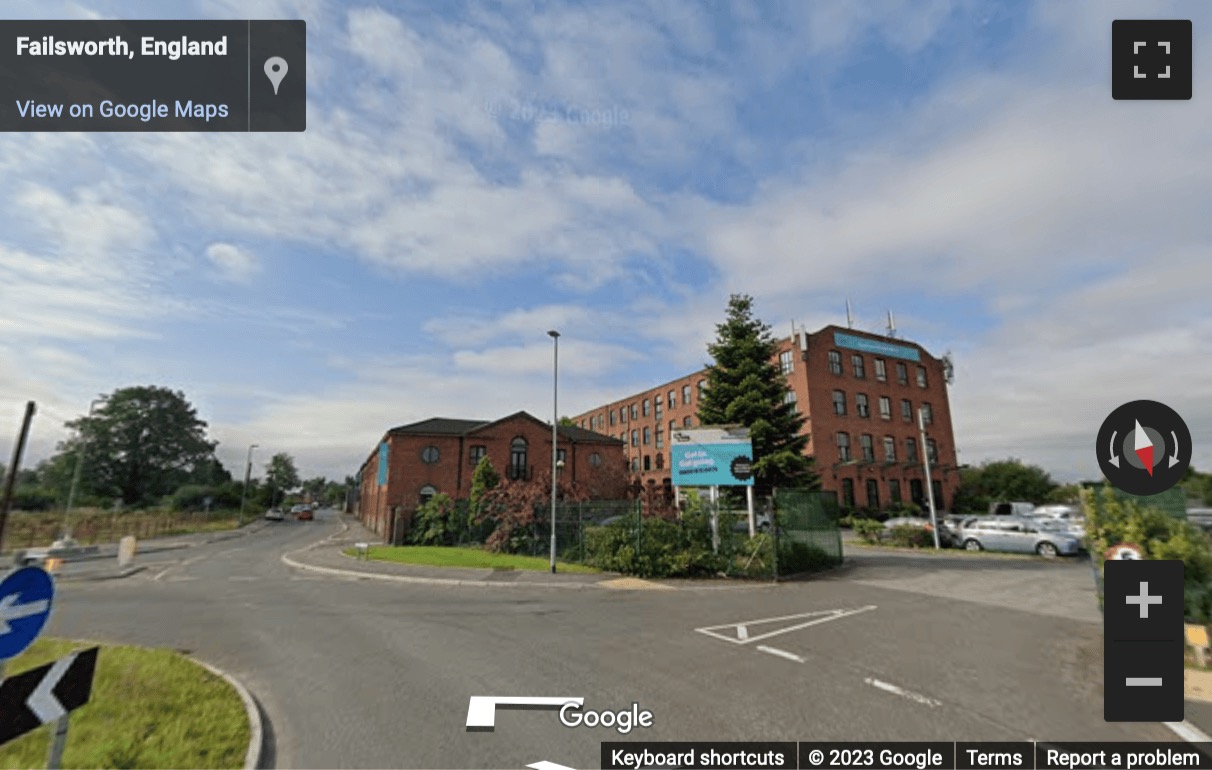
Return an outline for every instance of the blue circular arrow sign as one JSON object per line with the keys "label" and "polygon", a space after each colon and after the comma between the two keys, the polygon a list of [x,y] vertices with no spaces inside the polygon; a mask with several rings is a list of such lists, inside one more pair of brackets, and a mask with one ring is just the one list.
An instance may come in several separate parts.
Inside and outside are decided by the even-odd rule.
{"label": "blue circular arrow sign", "polygon": [[0,582],[0,660],[5,660],[19,655],[36,639],[49,618],[54,591],[53,581],[49,573],[39,567],[24,567],[13,572]]}

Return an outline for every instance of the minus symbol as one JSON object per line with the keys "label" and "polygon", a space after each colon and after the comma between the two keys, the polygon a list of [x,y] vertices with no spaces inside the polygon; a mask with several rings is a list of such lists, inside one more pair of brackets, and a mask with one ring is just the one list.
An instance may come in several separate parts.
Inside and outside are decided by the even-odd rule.
{"label": "minus symbol", "polygon": [[1126,686],[1133,687],[1158,687],[1162,686],[1163,682],[1162,678],[1158,677],[1126,677]]}

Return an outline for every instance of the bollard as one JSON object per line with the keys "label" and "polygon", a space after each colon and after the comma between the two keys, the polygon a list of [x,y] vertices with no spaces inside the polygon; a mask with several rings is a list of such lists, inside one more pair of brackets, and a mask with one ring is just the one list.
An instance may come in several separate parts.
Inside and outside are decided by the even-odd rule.
{"label": "bollard", "polygon": [[122,538],[119,542],[118,554],[117,556],[119,569],[123,569],[129,566],[133,561],[136,551],[136,537],[129,535]]}
{"label": "bollard", "polygon": [[355,545],[356,555],[358,559],[364,559],[368,558],[369,548],[369,543],[365,542],[357,542]]}

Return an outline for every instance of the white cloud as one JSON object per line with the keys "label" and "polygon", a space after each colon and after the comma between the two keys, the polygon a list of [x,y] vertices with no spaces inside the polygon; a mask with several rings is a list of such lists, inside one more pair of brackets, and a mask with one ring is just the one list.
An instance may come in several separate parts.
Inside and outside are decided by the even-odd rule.
{"label": "white cloud", "polygon": [[220,275],[225,279],[236,282],[247,282],[261,270],[261,266],[255,257],[247,251],[228,243],[213,243],[208,246],[205,251],[206,256],[218,270]]}

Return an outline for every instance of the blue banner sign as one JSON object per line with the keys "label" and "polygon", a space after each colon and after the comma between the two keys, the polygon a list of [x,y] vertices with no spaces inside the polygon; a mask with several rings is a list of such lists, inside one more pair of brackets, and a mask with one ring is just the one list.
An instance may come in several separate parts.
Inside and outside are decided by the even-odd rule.
{"label": "blue banner sign", "polygon": [[920,354],[916,348],[884,342],[841,332],[835,332],[835,346],[843,348],[904,359],[916,362],[920,362]]}
{"label": "blue banner sign", "polygon": [[388,480],[388,443],[385,441],[380,444],[379,455],[378,478],[378,484],[382,485],[386,485]]}
{"label": "blue banner sign", "polygon": [[750,443],[731,442],[722,444],[696,443],[675,444],[671,446],[671,457],[673,472],[672,484],[679,486],[753,486],[754,480],[752,471],[753,455]]}

